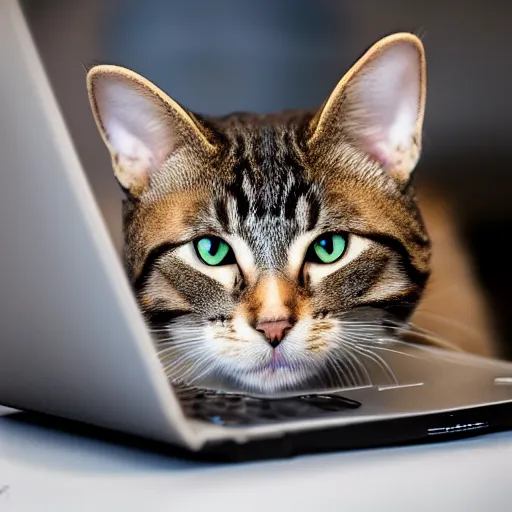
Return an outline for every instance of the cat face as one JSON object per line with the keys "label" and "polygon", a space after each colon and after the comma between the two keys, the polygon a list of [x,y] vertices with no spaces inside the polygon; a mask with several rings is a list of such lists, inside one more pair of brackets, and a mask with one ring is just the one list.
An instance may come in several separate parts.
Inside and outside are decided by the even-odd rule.
{"label": "cat face", "polygon": [[413,35],[401,34],[384,39],[371,48],[343,79],[319,112],[293,112],[268,115],[236,114],[213,120],[187,112],[148,81],[127,69],[99,65],[89,72],[88,81],[91,103],[100,132],[111,153],[116,177],[127,194],[124,204],[125,264],[141,309],[154,332],[161,359],[172,380],[197,385],[210,379],[227,381],[247,390],[265,392],[296,388],[331,374],[354,379],[361,363],[355,355],[371,357],[371,342],[383,334],[383,318],[406,319],[418,302],[429,275],[430,247],[409,179],[419,155],[425,91],[425,65],[422,45]]}

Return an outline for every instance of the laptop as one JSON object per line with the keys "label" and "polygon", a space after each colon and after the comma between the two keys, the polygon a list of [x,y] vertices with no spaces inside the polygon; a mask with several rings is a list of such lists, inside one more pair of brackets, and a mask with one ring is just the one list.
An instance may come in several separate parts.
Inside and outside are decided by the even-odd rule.
{"label": "laptop", "polygon": [[[248,396],[232,390],[200,389],[175,389],[168,381],[85,176],[18,3],[8,1],[0,6],[0,60],[4,74],[0,82],[1,123],[0,128],[0,238],[1,242],[0,279],[2,283],[0,362],[0,404],[13,408],[58,417],[182,448],[186,452],[215,458],[234,459],[289,456],[301,453],[449,439],[480,434],[512,427],[512,363],[414,345],[388,345],[383,364],[377,364],[362,384],[329,389],[314,389],[272,396]],[[392,377],[385,371],[388,366],[393,368]]]}

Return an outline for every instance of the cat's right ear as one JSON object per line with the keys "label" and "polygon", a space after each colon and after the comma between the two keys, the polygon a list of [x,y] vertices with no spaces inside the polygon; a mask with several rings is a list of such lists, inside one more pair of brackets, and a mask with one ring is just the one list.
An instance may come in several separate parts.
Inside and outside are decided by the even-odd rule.
{"label": "cat's right ear", "polygon": [[185,145],[197,151],[214,152],[215,148],[208,139],[206,133],[194,118],[156,86],[141,76],[125,68],[108,65],[100,65],[92,68],[87,75],[87,86],[91,106],[97,126],[110,153],[116,178],[122,187],[130,196],[137,197],[142,194],[150,182],[152,173],[162,168],[168,158]]}

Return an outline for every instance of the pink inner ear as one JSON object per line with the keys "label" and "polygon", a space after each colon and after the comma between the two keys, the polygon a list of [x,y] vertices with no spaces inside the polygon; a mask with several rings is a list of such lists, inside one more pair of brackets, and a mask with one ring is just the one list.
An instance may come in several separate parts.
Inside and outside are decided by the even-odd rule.
{"label": "pink inner ear", "polygon": [[390,169],[412,148],[420,112],[421,76],[421,64],[419,50],[409,42],[402,42],[385,49],[361,70],[347,86],[348,113],[345,122],[346,128],[361,149],[381,163],[384,168]]}
{"label": "pink inner ear", "polygon": [[150,149],[144,143],[140,138],[127,131],[123,123],[114,118],[110,118],[105,128],[106,128],[111,146],[116,150],[118,165],[122,167],[127,167],[128,162],[134,172],[146,173],[156,166],[155,156]]}
{"label": "pink inner ear", "polygon": [[391,164],[391,160],[390,156],[389,151],[384,148],[379,147],[377,143],[372,144],[370,143],[367,151],[373,159],[377,160],[385,169],[389,168]]}
{"label": "pink inner ear", "polygon": [[102,122],[110,145],[120,164],[131,162],[130,173],[147,173],[153,168],[158,168],[173,149],[172,121],[166,113],[165,106],[157,96],[142,90],[140,86],[123,76],[110,76],[100,79],[96,85],[95,97]]}

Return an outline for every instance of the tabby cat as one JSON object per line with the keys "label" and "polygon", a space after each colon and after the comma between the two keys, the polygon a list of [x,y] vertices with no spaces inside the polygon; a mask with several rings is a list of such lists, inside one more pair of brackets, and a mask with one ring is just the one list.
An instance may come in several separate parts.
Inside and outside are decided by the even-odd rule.
{"label": "tabby cat", "polygon": [[161,358],[172,379],[179,383],[196,384],[210,378],[234,383],[247,390],[266,392],[297,388],[324,374],[350,375],[365,358],[376,360],[378,344],[388,337],[414,331],[421,340],[487,355],[494,355],[493,339],[481,291],[473,277],[470,263],[442,199],[426,191],[416,194],[410,177],[420,155],[426,91],[426,65],[423,44],[414,34],[398,33],[380,40],[351,68],[317,112],[293,111],[262,115],[239,113],[217,118],[201,116],[184,109],[149,81],[126,68],[101,64],[90,69],[87,79],[90,101],[99,131],[111,155],[115,175],[126,196],[123,206],[126,269],[142,311],[153,330]]}

